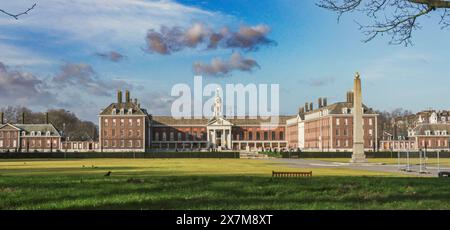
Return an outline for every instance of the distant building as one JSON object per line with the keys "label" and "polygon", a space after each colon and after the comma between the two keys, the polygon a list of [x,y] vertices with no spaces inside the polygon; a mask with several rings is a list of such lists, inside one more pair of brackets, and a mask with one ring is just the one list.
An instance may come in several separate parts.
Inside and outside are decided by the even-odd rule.
{"label": "distant building", "polygon": [[111,104],[100,112],[99,117],[99,151],[112,152],[122,152],[126,151],[139,152],[145,152],[149,144],[149,117],[146,110],[141,108],[136,98],[134,101],[131,100],[129,91],[126,90],[125,101],[122,100],[122,91],[117,91],[117,101]]}
{"label": "distant building", "polygon": [[450,115],[449,111],[443,111],[425,110],[409,117],[409,124],[406,136],[393,136],[390,138],[385,139],[381,141],[381,150],[386,151],[416,151],[420,150],[439,151],[450,151]]}
{"label": "distant building", "polygon": [[36,151],[41,152],[54,152],[59,151],[61,144],[61,136],[57,129],[51,124],[9,124],[11,123],[3,124],[3,118],[2,120],[2,124],[0,124],[0,151],[5,152],[32,152]]}
{"label": "distant building", "polygon": [[[318,106],[315,110],[312,103],[305,103],[305,106],[299,109],[299,114],[294,118],[288,120],[287,124],[289,147],[295,149],[299,149],[305,151],[352,151],[353,145],[353,92],[347,92],[347,100],[344,102],[339,102],[329,105],[327,103],[327,98],[318,98]],[[366,151],[373,151],[377,149],[377,114],[371,109],[363,104],[363,118],[364,140],[364,147]]]}

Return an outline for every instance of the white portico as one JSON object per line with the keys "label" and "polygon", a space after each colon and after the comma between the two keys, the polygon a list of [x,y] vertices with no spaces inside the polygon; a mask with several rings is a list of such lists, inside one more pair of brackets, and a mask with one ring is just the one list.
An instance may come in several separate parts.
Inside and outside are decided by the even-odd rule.
{"label": "white portico", "polygon": [[214,105],[213,117],[209,121],[207,125],[207,140],[209,144],[209,147],[213,148],[217,148],[219,150],[232,149],[232,141],[231,137],[232,133],[232,128],[233,124],[223,118],[222,111],[222,100],[219,94],[219,89],[216,89],[216,94],[215,98]]}

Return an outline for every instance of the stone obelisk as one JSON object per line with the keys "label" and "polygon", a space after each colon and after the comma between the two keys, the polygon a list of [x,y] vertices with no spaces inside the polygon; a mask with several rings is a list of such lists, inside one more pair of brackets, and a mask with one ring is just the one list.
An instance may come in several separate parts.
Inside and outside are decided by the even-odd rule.
{"label": "stone obelisk", "polygon": [[361,81],[359,73],[356,73],[354,81],[354,87],[353,91],[354,95],[353,102],[353,152],[351,162],[354,163],[362,163],[367,162],[364,151],[364,142],[363,119],[362,98],[361,85]]}

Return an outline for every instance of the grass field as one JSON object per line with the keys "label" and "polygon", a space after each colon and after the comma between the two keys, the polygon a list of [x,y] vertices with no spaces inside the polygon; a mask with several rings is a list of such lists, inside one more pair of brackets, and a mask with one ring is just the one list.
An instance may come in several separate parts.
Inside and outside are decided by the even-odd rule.
{"label": "grass field", "polygon": [[[313,178],[294,179],[290,178],[271,179],[271,171],[298,171],[303,169],[291,168],[270,161],[235,159],[94,159],[72,160],[16,160],[0,160],[0,209],[450,209],[450,184],[447,180],[436,178],[422,178],[402,177],[398,174],[393,174],[335,168],[313,169]],[[108,171],[112,172],[110,177],[103,176]],[[127,182],[131,178],[140,179],[133,182]]]}

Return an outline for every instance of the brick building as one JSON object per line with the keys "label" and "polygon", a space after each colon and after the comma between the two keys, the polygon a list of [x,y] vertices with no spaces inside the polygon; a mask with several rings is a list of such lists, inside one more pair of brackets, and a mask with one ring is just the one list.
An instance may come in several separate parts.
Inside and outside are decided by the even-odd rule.
{"label": "brick building", "polygon": [[425,110],[427,111],[422,111],[416,114],[413,119],[411,117],[406,136],[400,136],[388,135],[388,138],[381,141],[381,150],[386,151],[417,151],[421,150],[434,151],[450,151],[450,115],[448,111],[441,111]]}
{"label": "brick building", "polygon": [[141,108],[136,98],[134,101],[131,100],[129,91],[127,89],[124,102],[122,99],[122,91],[117,91],[117,101],[111,104],[100,112],[99,117],[99,151],[114,152],[122,152],[126,151],[141,152],[145,152],[147,147],[149,146],[149,117],[146,110]]}
{"label": "brick building", "polygon": [[[327,103],[327,98],[318,98],[318,107],[314,109],[314,103],[305,103],[305,106],[299,109],[299,113],[296,118],[289,119],[287,125],[289,136],[288,138],[289,142],[288,144],[291,149],[298,149],[306,151],[352,151],[353,145],[353,92],[347,92],[347,100],[344,102],[339,102],[329,105]],[[363,118],[364,140],[364,147],[366,151],[372,151],[377,150],[377,118],[378,114],[363,104]]]}
{"label": "brick building", "polygon": [[57,129],[51,124],[3,124],[3,114],[0,114],[0,152],[32,152],[36,151],[41,152],[50,152],[59,151],[61,144],[61,136]]}

